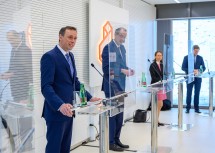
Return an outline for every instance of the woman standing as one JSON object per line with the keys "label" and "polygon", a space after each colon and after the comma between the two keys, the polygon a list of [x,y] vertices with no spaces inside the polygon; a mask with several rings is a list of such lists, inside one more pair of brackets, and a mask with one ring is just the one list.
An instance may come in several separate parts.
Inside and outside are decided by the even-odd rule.
{"label": "woman standing", "polygon": [[[151,64],[149,69],[151,77],[151,84],[158,82],[163,80],[163,69],[162,58],[163,56],[161,51],[156,51],[155,54],[155,59],[154,59],[152,64]],[[164,124],[160,122],[159,121],[159,116],[161,109],[163,105],[163,100],[167,98],[165,92],[164,94],[162,90],[158,92],[157,95],[158,112],[158,126],[164,126]]]}

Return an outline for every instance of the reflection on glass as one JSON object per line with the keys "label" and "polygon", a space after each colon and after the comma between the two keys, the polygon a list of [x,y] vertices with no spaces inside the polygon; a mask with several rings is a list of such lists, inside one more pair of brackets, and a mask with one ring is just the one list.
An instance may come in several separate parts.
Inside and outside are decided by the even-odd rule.
{"label": "reflection on glass", "polygon": [[[1,20],[0,29],[1,34],[0,38],[1,42],[0,49],[1,56],[0,57],[0,136],[0,152],[3,153],[21,152],[25,152],[34,153],[34,148],[33,137],[34,131],[33,118],[32,116],[34,108],[34,89],[32,67],[32,61],[31,38],[29,34],[31,34],[31,26],[30,1],[20,1],[19,3],[15,3],[11,1],[5,1],[1,3],[1,13],[0,22]],[[9,10],[9,13],[2,12],[2,10]]]}
{"label": "reflection on glass", "polygon": [[[12,152],[29,150],[33,149],[32,139],[33,140],[32,134],[34,130],[33,126],[32,112],[34,104],[34,98],[32,70],[32,52],[30,48],[26,46],[25,36],[25,32],[18,32],[14,30],[7,31],[6,37],[8,41],[11,46],[11,52],[8,71],[2,73],[0,78],[2,82],[8,81],[2,90],[0,98],[2,106],[1,120],[4,128],[3,133],[8,136],[10,146],[5,146],[5,150],[6,149],[12,150]],[[10,85],[12,99],[6,96],[3,100],[4,90]]]}

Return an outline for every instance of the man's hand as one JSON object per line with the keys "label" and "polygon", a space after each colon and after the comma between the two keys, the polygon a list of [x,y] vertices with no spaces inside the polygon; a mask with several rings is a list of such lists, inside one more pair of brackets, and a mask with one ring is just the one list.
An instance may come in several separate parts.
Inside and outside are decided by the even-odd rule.
{"label": "man's hand", "polygon": [[127,69],[129,70],[125,69],[121,69],[121,72],[127,76],[133,76],[135,73],[136,72],[132,69]]}
{"label": "man's hand", "polygon": [[198,75],[198,69],[194,69],[194,75]]}
{"label": "man's hand", "polygon": [[7,72],[4,73],[0,75],[0,79],[5,80],[6,80],[10,79],[13,75],[13,73]]}
{"label": "man's hand", "polygon": [[129,75],[130,74],[129,76],[133,76],[135,73],[136,72],[132,69],[129,69],[130,71]]}
{"label": "man's hand", "polygon": [[97,101],[102,100],[102,98],[94,97],[93,96],[90,100],[90,102],[94,102]]}
{"label": "man's hand", "polygon": [[71,109],[74,107],[70,104],[62,104],[60,107],[59,111],[64,115],[70,117],[74,116],[73,115],[73,113]]}

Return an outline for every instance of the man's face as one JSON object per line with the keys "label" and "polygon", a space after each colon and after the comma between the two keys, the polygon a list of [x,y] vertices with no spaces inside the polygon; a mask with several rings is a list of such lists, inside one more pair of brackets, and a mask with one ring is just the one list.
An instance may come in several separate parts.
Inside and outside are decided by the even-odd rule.
{"label": "man's face", "polygon": [[199,49],[194,49],[193,52],[194,52],[194,56],[198,55],[199,51]]}
{"label": "man's face", "polygon": [[15,34],[9,32],[7,35],[7,39],[9,43],[10,43],[12,47],[16,47],[18,42],[17,38],[13,35]]}
{"label": "man's face", "polygon": [[125,42],[126,36],[127,36],[127,32],[123,29],[121,29],[118,35],[117,33],[115,36],[115,40],[118,45],[120,45]]}
{"label": "man's face", "polygon": [[64,36],[60,35],[59,34],[59,38],[60,42],[59,43],[62,49],[63,49],[67,52],[71,50],[72,50],[76,43],[77,39],[77,31],[74,30],[66,29]]}

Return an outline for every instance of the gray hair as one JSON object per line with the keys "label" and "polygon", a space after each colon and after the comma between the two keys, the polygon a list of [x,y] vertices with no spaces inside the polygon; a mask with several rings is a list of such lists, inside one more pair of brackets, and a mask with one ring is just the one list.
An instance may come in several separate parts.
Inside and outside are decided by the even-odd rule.
{"label": "gray hair", "polygon": [[124,28],[122,27],[120,27],[119,29],[118,27],[115,31],[115,35],[118,35],[122,29],[123,30],[126,32],[128,31]]}

